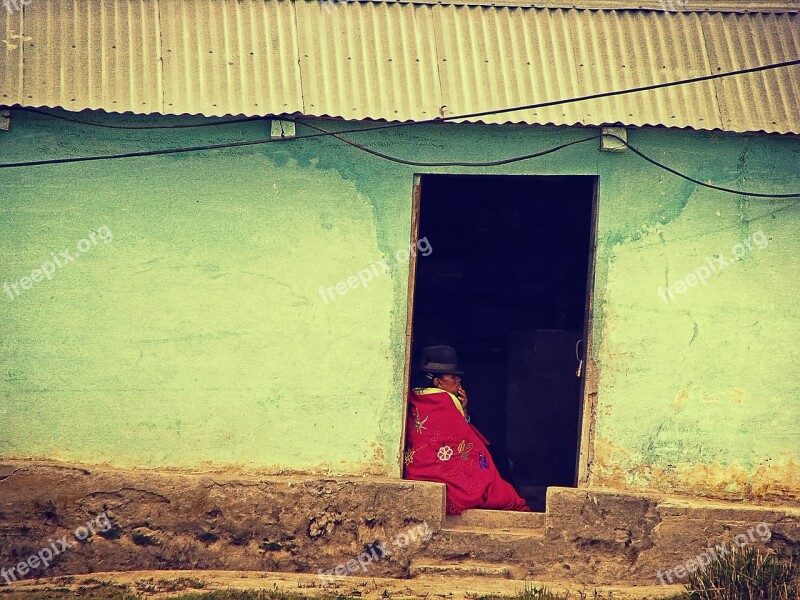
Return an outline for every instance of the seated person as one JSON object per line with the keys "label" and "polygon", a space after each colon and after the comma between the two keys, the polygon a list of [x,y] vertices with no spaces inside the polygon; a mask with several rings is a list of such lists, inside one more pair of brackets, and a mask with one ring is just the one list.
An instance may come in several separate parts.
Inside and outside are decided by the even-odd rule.
{"label": "seated person", "polygon": [[461,384],[462,371],[458,370],[456,351],[451,346],[431,346],[423,349],[419,368],[432,387],[410,389],[409,402],[404,475],[404,479],[440,482],[446,484],[447,514],[459,514],[465,510],[474,508],[525,511],[531,510],[510,484],[500,476],[487,448],[489,443],[471,422],[467,412],[468,398]]}

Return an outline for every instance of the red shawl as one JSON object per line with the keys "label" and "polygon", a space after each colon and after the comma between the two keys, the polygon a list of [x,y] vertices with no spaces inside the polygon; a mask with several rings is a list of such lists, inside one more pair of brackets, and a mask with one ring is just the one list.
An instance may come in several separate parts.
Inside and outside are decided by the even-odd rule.
{"label": "red shawl", "polygon": [[511,485],[501,478],[486,447],[490,444],[475,427],[467,422],[454,401],[454,397],[446,391],[435,388],[410,390],[409,403],[404,478],[412,480],[434,481],[446,484],[447,514],[459,514],[465,510],[475,508],[526,511],[530,510]]}

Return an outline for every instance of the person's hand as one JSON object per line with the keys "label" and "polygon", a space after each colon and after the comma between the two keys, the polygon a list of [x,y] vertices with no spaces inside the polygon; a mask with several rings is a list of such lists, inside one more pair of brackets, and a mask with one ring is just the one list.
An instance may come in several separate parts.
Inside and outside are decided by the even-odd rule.
{"label": "person's hand", "polygon": [[456,395],[462,406],[466,410],[468,402],[467,394],[463,387],[459,385]]}

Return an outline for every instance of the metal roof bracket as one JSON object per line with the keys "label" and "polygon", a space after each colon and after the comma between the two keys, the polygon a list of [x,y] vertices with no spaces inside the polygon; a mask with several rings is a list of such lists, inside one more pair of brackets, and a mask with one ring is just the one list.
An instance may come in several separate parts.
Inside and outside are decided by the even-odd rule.
{"label": "metal roof bracket", "polygon": [[625,127],[601,127],[600,151],[611,152],[624,152],[628,149],[624,142],[627,142],[627,131]]}
{"label": "metal roof bracket", "polygon": [[271,122],[271,139],[279,139],[296,138],[296,131],[295,122],[292,120],[273,119]]}

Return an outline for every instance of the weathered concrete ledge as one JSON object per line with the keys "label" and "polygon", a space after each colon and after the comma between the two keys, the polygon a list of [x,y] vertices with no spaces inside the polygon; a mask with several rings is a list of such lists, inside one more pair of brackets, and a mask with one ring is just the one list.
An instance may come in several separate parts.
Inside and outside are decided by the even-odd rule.
{"label": "weathered concrete ledge", "polygon": [[666,571],[672,569],[672,578],[676,580],[674,568],[681,565],[686,570],[688,562],[706,553],[709,547],[715,550],[718,545],[730,548],[739,544],[771,549],[780,555],[789,556],[794,548],[800,546],[800,508],[760,506],[669,497],[651,497],[602,489],[549,488],[547,498],[546,535],[548,541],[562,548],[561,558],[567,571],[574,571],[584,581],[587,573],[593,573],[594,582],[619,581],[649,584],[661,579],[670,582]]}
{"label": "weathered concrete ledge", "polygon": [[686,579],[675,568],[686,568],[710,546],[733,543],[737,536],[745,535],[745,543],[787,554],[800,544],[800,509],[793,507],[766,507],[639,495],[603,489],[549,488],[546,515],[517,516],[486,511],[444,521],[444,485],[395,479],[236,475],[228,473],[183,473],[121,470],[8,460],[0,466],[0,567],[21,579],[103,571],[167,570],[235,570],[319,573],[339,569],[338,575],[404,577],[431,569],[476,574],[501,572],[491,566],[506,567],[513,576],[550,580],[567,580],[590,585],[654,585],[671,570],[674,584]]}
{"label": "weathered concrete ledge", "polygon": [[[117,470],[5,461],[0,467],[0,566],[9,569],[48,548],[53,556],[48,565],[30,569],[25,578],[111,570],[174,569],[222,569],[318,572],[337,568],[378,543],[386,543],[424,523],[433,531],[440,527],[445,514],[443,484],[377,478],[350,479],[286,476],[266,477]],[[377,576],[407,577],[409,555],[421,541],[415,540],[370,565],[370,573]]]}
{"label": "weathered concrete ledge", "polygon": [[295,597],[318,598],[325,593],[331,598],[338,596],[358,597],[364,600],[447,598],[454,600],[473,600],[479,597],[503,595],[511,597],[535,587],[548,589],[559,594],[570,593],[570,598],[597,598],[619,600],[653,600],[672,596],[682,590],[680,586],[585,586],[571,582],[561,582],[461,576],[420,576],[413,579],[400,579],[352,576],[321,589],[317,576],[298,573],[202,570],[198,571],[137,571],[98,573],[87,575],[65,576],[16,582],[8,589],[2,590],[52,599],[85,596],[94,591],[107,595],[111,592],[149,598],[172,598],[178,593],[201,593],[225,590],[256,592],[277,590],[291,594]]}

